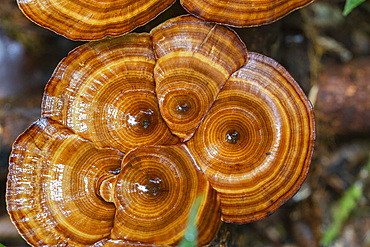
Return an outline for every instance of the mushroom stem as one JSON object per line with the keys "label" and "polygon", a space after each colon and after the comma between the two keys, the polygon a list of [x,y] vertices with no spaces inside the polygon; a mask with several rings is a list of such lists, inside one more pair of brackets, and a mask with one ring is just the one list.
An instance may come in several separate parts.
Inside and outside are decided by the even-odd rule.
{"label": "mushroom stem", "polygon": [[109,202],[114,202],[114,190],[115,184],[117,177],[117,175],[109,173],[107,174],[105,174],[98,179],[96,186],[96,194],[101,197],[104,201]]}

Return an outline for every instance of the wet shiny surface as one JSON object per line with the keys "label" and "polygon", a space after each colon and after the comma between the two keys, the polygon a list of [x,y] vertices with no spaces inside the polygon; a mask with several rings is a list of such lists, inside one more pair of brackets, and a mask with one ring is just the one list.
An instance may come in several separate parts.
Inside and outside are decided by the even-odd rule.
{"label": "wet shiny surface", "polygon": [[250,222],[267,217],[297,192],[307,173],[312,154],[315,135],[314,121],[311,106],[304,94],[284,68],[271,59],[262,55],[249,52],[246,64],[231,76],[220,93],[195,135],[187,144],[191,152],[213,186],[219,193],[224,221],[240,223]]}
{"label": "wet shiny surface", "polygon": [[113,226],[113,219],[115,211],[114,205],[106,202],[95,194],[95,183],[100,176],[119,167],[123,154],[116,150],[99,148],[92,143],[81,138],[53,120],[42,118],[36,122],[22,135],[15,142],[10,160],[7,194],[7,208],[13,221],[26,241],[34,245],[57,245],[70,244],[78,246],[85,246],[93,244],[103,238],[108,237]]}
{"label": "wet shiny surface", "polygon": [[247,27],[263,25],[273,22],[281,18],[295,10],[305,6],[315,0],[265,0],[261,1],[247,0],[236,0],[232,1],[222,0],[181,0],[181,3],[187,11],[207,21],[238,27]]}
{"label": "wet shiny surface", "polygon": [[[87,43],[75,49],[57,67],[45,90],[42,107],[42,118],[19,138],[13,149],[11,163],[8,192],[9,212],[22,235],[33,245],[39,242],[70,244],[78,246],[124,240],[160,244],[175,244],[183,237],[189,210],[197,194],[205,195],[198,221],[201,243],[208,244],[217,232],[220,217],[227,222],[246,223],[267,217],[296,193],[306,176],[311,158],[315,136],[313,113],[310,104],[297,84],[284,68],[270,58],[254,53],[249,53],[237,35],[227,28],[209,24],[188,15],[169,20],[147,34],[134,34]],[[55,214],[49,219],[56,232],[47,227],[40,214],[35,210],[31,226],[22,225],[27,211],[20,210],[23,200],[35,202],[36,207],[43,205],[33,192],[22,194],[22,186],[41,188],[40,198],[46,197],[52,207],[43,207],[44,215]],[[86,213],[103,224],[100,235],[74,222],[74,211],[93,210],[96,214]],[[107,157],[99,166],[90,161],[94,158],[112,152],[118,154],[110,161]],[[96,201],[106,206],[101,214],[93,208]],[[45,226],[44,230],[33,232],[26,230],[40,225]],[[23,154],[28,145],[32,147],[29,153]],[[22,183],[21,176],[26,177],[27,184]],[[74,208],[83,199],[84,204]],[[33,165],[28,167],[30,159]]]}
{"label": "wet shiny surface", "polygon": [[91,42],[72,51],[58,66],[46,87],[44,94],[42,106],[42,116],[54,119],[64,124],[83,137],[92,141],[101,147],[113,147],[125,153],[138,146],[149,145],[168,145],[177,143],[178,138],[171,134],[160,114],[157,98],[154,91],[155,87],[153,73],[155,62],[154,53],[151,48],[152,44],[148,34],[130,34],[123,37],[103,41]]}
{"label": "wet shiny surface", "polygon": [[[152,30],[150,34],[153,41],[154,52],[157,58],[156,65],[154,69],[154,76],[156,83],[156,90],[163,119],[165,120],[171,131],[185,141],[189,140],[205,115],[211,106],[217,95],[229,76],[241,66],[245,62],[246,50],[245,45],[233,31],[217,25],[211,25],[189,16],[183,16],[176,19],[176,23],[170,20],[158,26]],[[229,49],[223,49],[226,45]]]}
{"label": "wet shiny surface", "polygon": [[[152,20],[176,2],[175,0],[153,0],[147,1],[141,0],[135,1],[131,0],[123,2],[116,0],[93,1],[81,0],[61,0],[57,1],[49,0],[17,0],[18,5],[24,15],[32,21],[41,26],[51,30],[72,40],[97,40],[109,36],[118,36],[131,31],[143,25]],[[235,0],[231,2],[224,0],[179,0],[184,9],[193,15],[210,22],[239,27],[244,27],[257,26],[270,23],[275,21],[295,10],[301,8],[315,0],[280,0],[276,1],[266,0],[262,1],[244,0]]]}
{"label": "wet shiny surface", "polygon": [[123,2],[115,0],[103,1],[71,0],[62,0],[58,1],[46,0],[17,0],[19,7],[26,16],[31,20],[41,26],[47,28],[72,40],[95,40],[103,38],[106,36],[117,36],[128,32],[150,21],[163,11],[171,6],[176,1],[172,0],[152,0],[148,1],[144,0],[132,0]]}
{"label": "wet shiny surface", "polygon": [[[216,193],[210,186],[204,175],[195,162],[185,146],[168,146],[166,147],[144,147],[135,149],[128,153],[123,160],[121,172],[117,178],[115,190],[115,204],[117,209],[114,226],[112,230],[112,239],[128,239],[145,243],[150,243],[155,239],[156,244],[175,244],[184,236],[191,206],[198,195],[203,195],[203,202],[198,212],[196,221],[200,231],[198,240],[200,245],[210,242],[218,230],[220,222],[219,203]],[[200,222],[208,222],[204,225]]]}

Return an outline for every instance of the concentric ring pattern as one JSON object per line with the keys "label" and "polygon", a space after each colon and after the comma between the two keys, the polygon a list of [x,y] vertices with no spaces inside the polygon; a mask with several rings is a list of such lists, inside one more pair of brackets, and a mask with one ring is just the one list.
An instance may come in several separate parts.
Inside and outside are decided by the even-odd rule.
{"label": "concentric ring pattern", "polygon": [[68,245],[79,246],[87,246],[109,236],[112,228],[115,211],[114,205],[106,202],[95,194],[95,183],[100,176],[108,172],[113,171],[120,167],[123,154],[117,150],[98,148],[92,143],[80,137],[55,121],[45,118],[41,118],[28,128],[16,141],[13,145],[13,150],[11,154],[7,187],[7,209],[13,221],[23,237],[30,243],[37,246],[64,246]]}
{"label": "concentric ring pattern", "polygon": [[300,87],[283,67],[273,60],[260,54],[248,52],[236,33],[226,28],[210,24],[189,15],[172,19],[155,28],[148,34],[132,34],[88,43],[73,50],[58,66],[45,89],[42,106],[42,117],[20,136],[15,143],[11,154],[7,190],[8,211],[19,232],[31,245],[86,246],[125,246],[176,245],[185,234],[190,210],[198,195],[202,198],[195,218],[199,234],[198,245],[206,245],[215,237],[221,220],[240,224],[266,218],[298,191],[307,174],[314,146],[315,130],[312,107]]}
{"label": "concentric ring pattern", "polygon": [[246,223],[267,217],[296,193],[307,174],[312,153],[315,135],[315,131],[311,107],[302,91],[283,67],[271,59],[259,54],[249,52],[246,64],[231,76],[222,90],[193,138],[187,143],[191,151],[214,188],[218,191],[222,202],[222,220],[229,222]]}
{"label": "concentric ring pattern", "polygon": [[[157,60],[154,70],[154,76],[156,84],[156,91],[162,116],[173,133],[185,141],[190,139],[222,87],[231,74],[244,64],[247,51],[244,44],[234,32],[224,27],[208,24],[200,20],[187,16],[183,16],[166,22],[158,26],[151,31],[151,35]],[[224,49],[225,45],[229,49]]]}
{"label": "concentric ring pattern", "polygon": [[231,1],[225,0],[180,0],[181,4],[188,12],[205,20],[211,22],[213,22],[236,27],[247,27],[258,26],[271,23],[278,20],[295,10],[304,7],[315,0],[262,0],[258,1],[252,0],[235,0]]}
{"label": "concentric ring pattern", "polygon": [[154,238],[159,242],[165,244],[172,244],[179,241],[186,232],[187,220],[192,204],[199,195],[203,196],[202,202],[198,210],[199,217],[196,221],[200,231],[198,242],[201,246],[210,242],[213,238],[219,227],[220,220],[219,203],[216,192],[211,188],[209,183],[185,146],[148,147],[140,147],[129,152],[124,158],[121,173],[118,175],[114,190],[116,210],[114,227],[111,234],[112,239],[128,239],[140,242],[149,242]]}
{"label": "concentric ring pattern", "polygon": [[[126,1],[110,0],[91,1],[83,0],[17,0],[18,5],[21,10],[30,20],[43,27],[47,28],[72,40],[95,40],[103,38],[106,36],[116,36],[124,34],[150,21],[173,4],[177,0],[130,0]],[[232,1],[220,0],[179,0],[183,7],[190,13],[207,21],[238,27],[257,26],[273,22],[283,17],[293,11],[305,6],[315,0],[262,0],[258,1],[252,0],[236,0]]]}
{"label": "concentric ring pattern", "polygon": [[161,117],[155,92],[155,85],[153,75],[155,60],[151,41],[148,34],[129,34],[125,36],[109,40],[91,42],[72,51],[58,66],[47,85],[44,93],[42,107],[42,116],[52,118],[72,129],[81,136],[92,141],[101,147],[113,147],[125,153],[138,146],[151,145],[175,144],[178,140],[177,136],[172,135]]}
{"label": "concentric ring pattern", "polygon": [[150,21],[173,4],[176,0],[130,0],[126,1],[110,0],[95,0],[91,1],[85,0],[17,0],[18,5],[22,12],[31,20],[41,26],[47,28],[72,40],[95,40],[100,39],[106,36],[117,36],[128,32]]}

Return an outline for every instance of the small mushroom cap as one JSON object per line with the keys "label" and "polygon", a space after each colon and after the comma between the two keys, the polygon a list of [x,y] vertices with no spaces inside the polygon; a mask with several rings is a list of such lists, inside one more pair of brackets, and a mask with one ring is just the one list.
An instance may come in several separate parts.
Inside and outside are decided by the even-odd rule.
{"label": "small mushroom cap", "polygon": [[114,194],[116,209],[117,207],[111,239],[129,240],[143,243],[162,244],[174,245],[185,235],[188,221],[189,212],[196,198],[201,195],[202,199],[198,209],[195,222],[199,232],[198,245],[208,244],[215,236],[219,228],[221,220],[220,205],[216,192],[211,186],[185,146],[173,146],[159,147],[153,146],[149,147],[139,147],[126,154],[122,163],[121,171],[117,178]]}
{"label": "small mushroom cap", "polygon": [[148,34],[130,34],[120,37],[91,42],[81,46],[70,52],[69,56],[61,61],[47,85],[44,93],[42,107],[42,116],[51,118],[58,121],[71,129],[84,138],[92,141],[99,146],[116,148],[125,153],[138,146],[147,145],[168,145],[177,143],[179,139],[172,134],[161,117],[155,92],[155,87],[153,75],[155,60],[151,41]]}
{"label": "small mushroom cap", "polygon": [[110,0],[95,1],[81,0],[17,0],[19,7],[28,18],[40,26],[47,28],[72,40],[95,40],[100,39],[106,36],[117,36],[128,32],[150,21],[173,4],[176,0],[128,0],[124,1]]}
{"label": "small mushroom cap", "polygon": [[246,27],[257,26],[271,23],[281,18],[295,10],[304,7],[315,0],[264,0],[260,1],[250,0],[236,0],[232,1],[224,0],[180,0],[182,6],[190,13],[209,22],[213,22],[236,27]]}
{"label": "small mushroom cap", "polygon": [[156,85],[156,90],[162,115],[172,132],[183,140],[187,140],[191,138],[196,128],[210,107],[216,96],[230,75],[244,64],[247,51],[245,46],[236,33],[222,26],[214,25],[209,24],[190,15],[186,15],[171,19],[153,29],[150,33],[153,43],[154,50],[157,58],[154,74]]}
{"label": "small mushroom cap", "polygon": [[95,193],[97,179],[102,175],[118,168],[123,157],[122,153],[116,150],[99,148],[89,141],[83,139],[53,120],[41,118],[29,127],[15,142],[11,153],[6,195],[7,209],[13,222],[25,240],[32,245],[37,246],[89,246],[109,236],[112,228],[115,210],[114,204],[105,202]]}
{"label": "small mushroom cap", "polygon": [[206,175],[211,184],[217,191],[221,199],[222,219],[227,222],[240,223],[247,223],[267,217],[297,192],[304,180],[308,171],[314,146],[315,130],[313,112],[311,105],[298,85],[285,69],[272,59],[256,53],[248,53],[248,62],[230,77],[194,136],[187,144],[191,152]]}

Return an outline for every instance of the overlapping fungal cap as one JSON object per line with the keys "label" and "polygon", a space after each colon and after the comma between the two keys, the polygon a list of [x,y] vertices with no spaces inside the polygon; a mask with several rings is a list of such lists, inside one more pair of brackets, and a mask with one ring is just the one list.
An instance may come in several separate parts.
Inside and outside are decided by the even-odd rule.
{"label": "overlapping fungal cap", "polygon": [[26,241],[34,246],[103,246],[101,244],[129,246],[171,245],[177,243],[186,233],[190,209],[198,196],[203,197],[195,217],[199,233],[198,244],[203,245],[209,243],[216,234],[221,222],[220,202],[216,192],[211,186],[185,146],[149,146],[135,149],[127,154],[124,158],[122,153],[114,149],[101,148],[75,134],[56,121],[42,117],[20,136],[15,143],[11,154],[7,190],[8,211],[12,220]]}
{"label": "overlapping fungal cap", "polygon": [[295,81],[283,67],[273,60],[265,56],[249,52],[246,64],[231,76],[218,96],[195,135],[187,144],[191,152],[212,185],[218,192],[221,199],[222,219],[227,222],[240,223],[247,223],[267,217],[297,192],[307,174],[313,150],[315,135],[313,112],[310,104],[303,92]]}
{"label": "overlapping fungal cap", "polygon": [[41,118],[28,128],[16,141],[13,145],[10,161],[7,188],[7,209],[13,222],[25,240],[32,245],[39,246],[89,246],[109,236],[112,228],[115,211],[114,205],[103,200],[95,193],[97,180],[103,175],[119,169],[123,154],[117,150],[100,148],[89,141],[83,139],[55,121],[45,118]]}
{"label": "overlapping fungal cap", "polygon": [[[41,26],[47,28],[72,40],[95,40],[100,39],[106,36],[117,36],[128,32],[150,21],[173,4],[176,0],[137,0],[139,1],[130,0],[125,2],[114,0],[95,1],[79,0],[58,0],[54,1],[48,0],[17,0],[19,7],[26,16],[31,20]],[[279,19],[293,11],[310,3],[315,0],[281,0],[277,1],[267,0],[260,1],[248,0],[237,0],[232,2],[224,0],[180,0],[183,7],[190,13],[207,21],[239,27],[256,26],[273,22]]]}
{"label": "overlapping fungal cap", "polygon": [[236,34],[226,28],[208,24],[192,16],[182,16],[168,21],[154,29],[150,34],[134,34],[88,43],[74,50],[58,66],[45,90],[42,108],[42,117],[17,139],[11,155],[7,193],[8,211],[21,234],[31,245],[116,246],[174,245],[184,236],[189,210],[196,197],[202,193],[203,199],[196,217],[199,234],[199,244],[209,244],[217,231],[220,220],[236,223],[246,223],[267,217],[296,193],[306,177],[314,145],[315,131],[312,107],[299,86],[283,67],[271,59],[257,53],[249,53]]}
{"label": "overlapping fungal cap", "polygon": [[199,246],[209,243],[214,237],[220,225],[219,200],[215,191],[211,186],[185,146],[154,146],[140,147],[129,152],[123,160],[120,174],[116,176],[115,180],[104,184],[102,190],[111,191],[112,196],[106,197],[114,202],[117,210],[111,235],[112,240],[129,240],[144,243],[151,243],[172,245],[178,243],[185,234],[191,207],[198,196],[202,197],[195,221],[199,232],[198,242]]}
{"label": "overlapping fungal cap", "polygon": [[68,127],[84,138],[92,141],[96,144],[103,147],[113,147],[125,153],[138,146],[149,145],[168,145],[177,143],[178,138],[171,134],[160,114],[156,97],[153,71],[155,64],[155,59],[151,41],[148,34],[129,34],[117,38],[91,42],[81,46],[70,52],[69,56],[61,61],[47,85],[44,93],[42,107],[42,116],[54,119]]}
{"label": "overlapping fungal cap", "polygon": [[258,26],[271,23],[281,18],[295,10],[304,7],[315,0],[264,0],[260,1],[250,0],[236,0],[232,1],[224,0],[180,0],[183,7],[190,13],[207,21],[238,27],[245,27]]}
{"label": "overlapping fungal cap", "polygon": [[17,0],[19,7],[28,18],[40,26],[47,28],[72,40],[95,40],[100,39],[106,36],[117,36],[128,32],[148,22],[173,4],[176,0],[130,0],[126,1],[108,0],[99,1],[77,0]]}
{"label": "overlapping fungal cap", "polygon": [[247,51],[245,45],[234,32],[224,27],[216,25],[212,25],[191,16],[183,16],[165,22],[152,30],[150,34],[153,41],[153,45],[157,60],[154,70],[154,74],[156,85],[156,91],[163,119],[165,120],[171,131],[185,141],[191,138],[195,130],[211,106],[215,98],[226,81],[231,74],[244,64]]}

